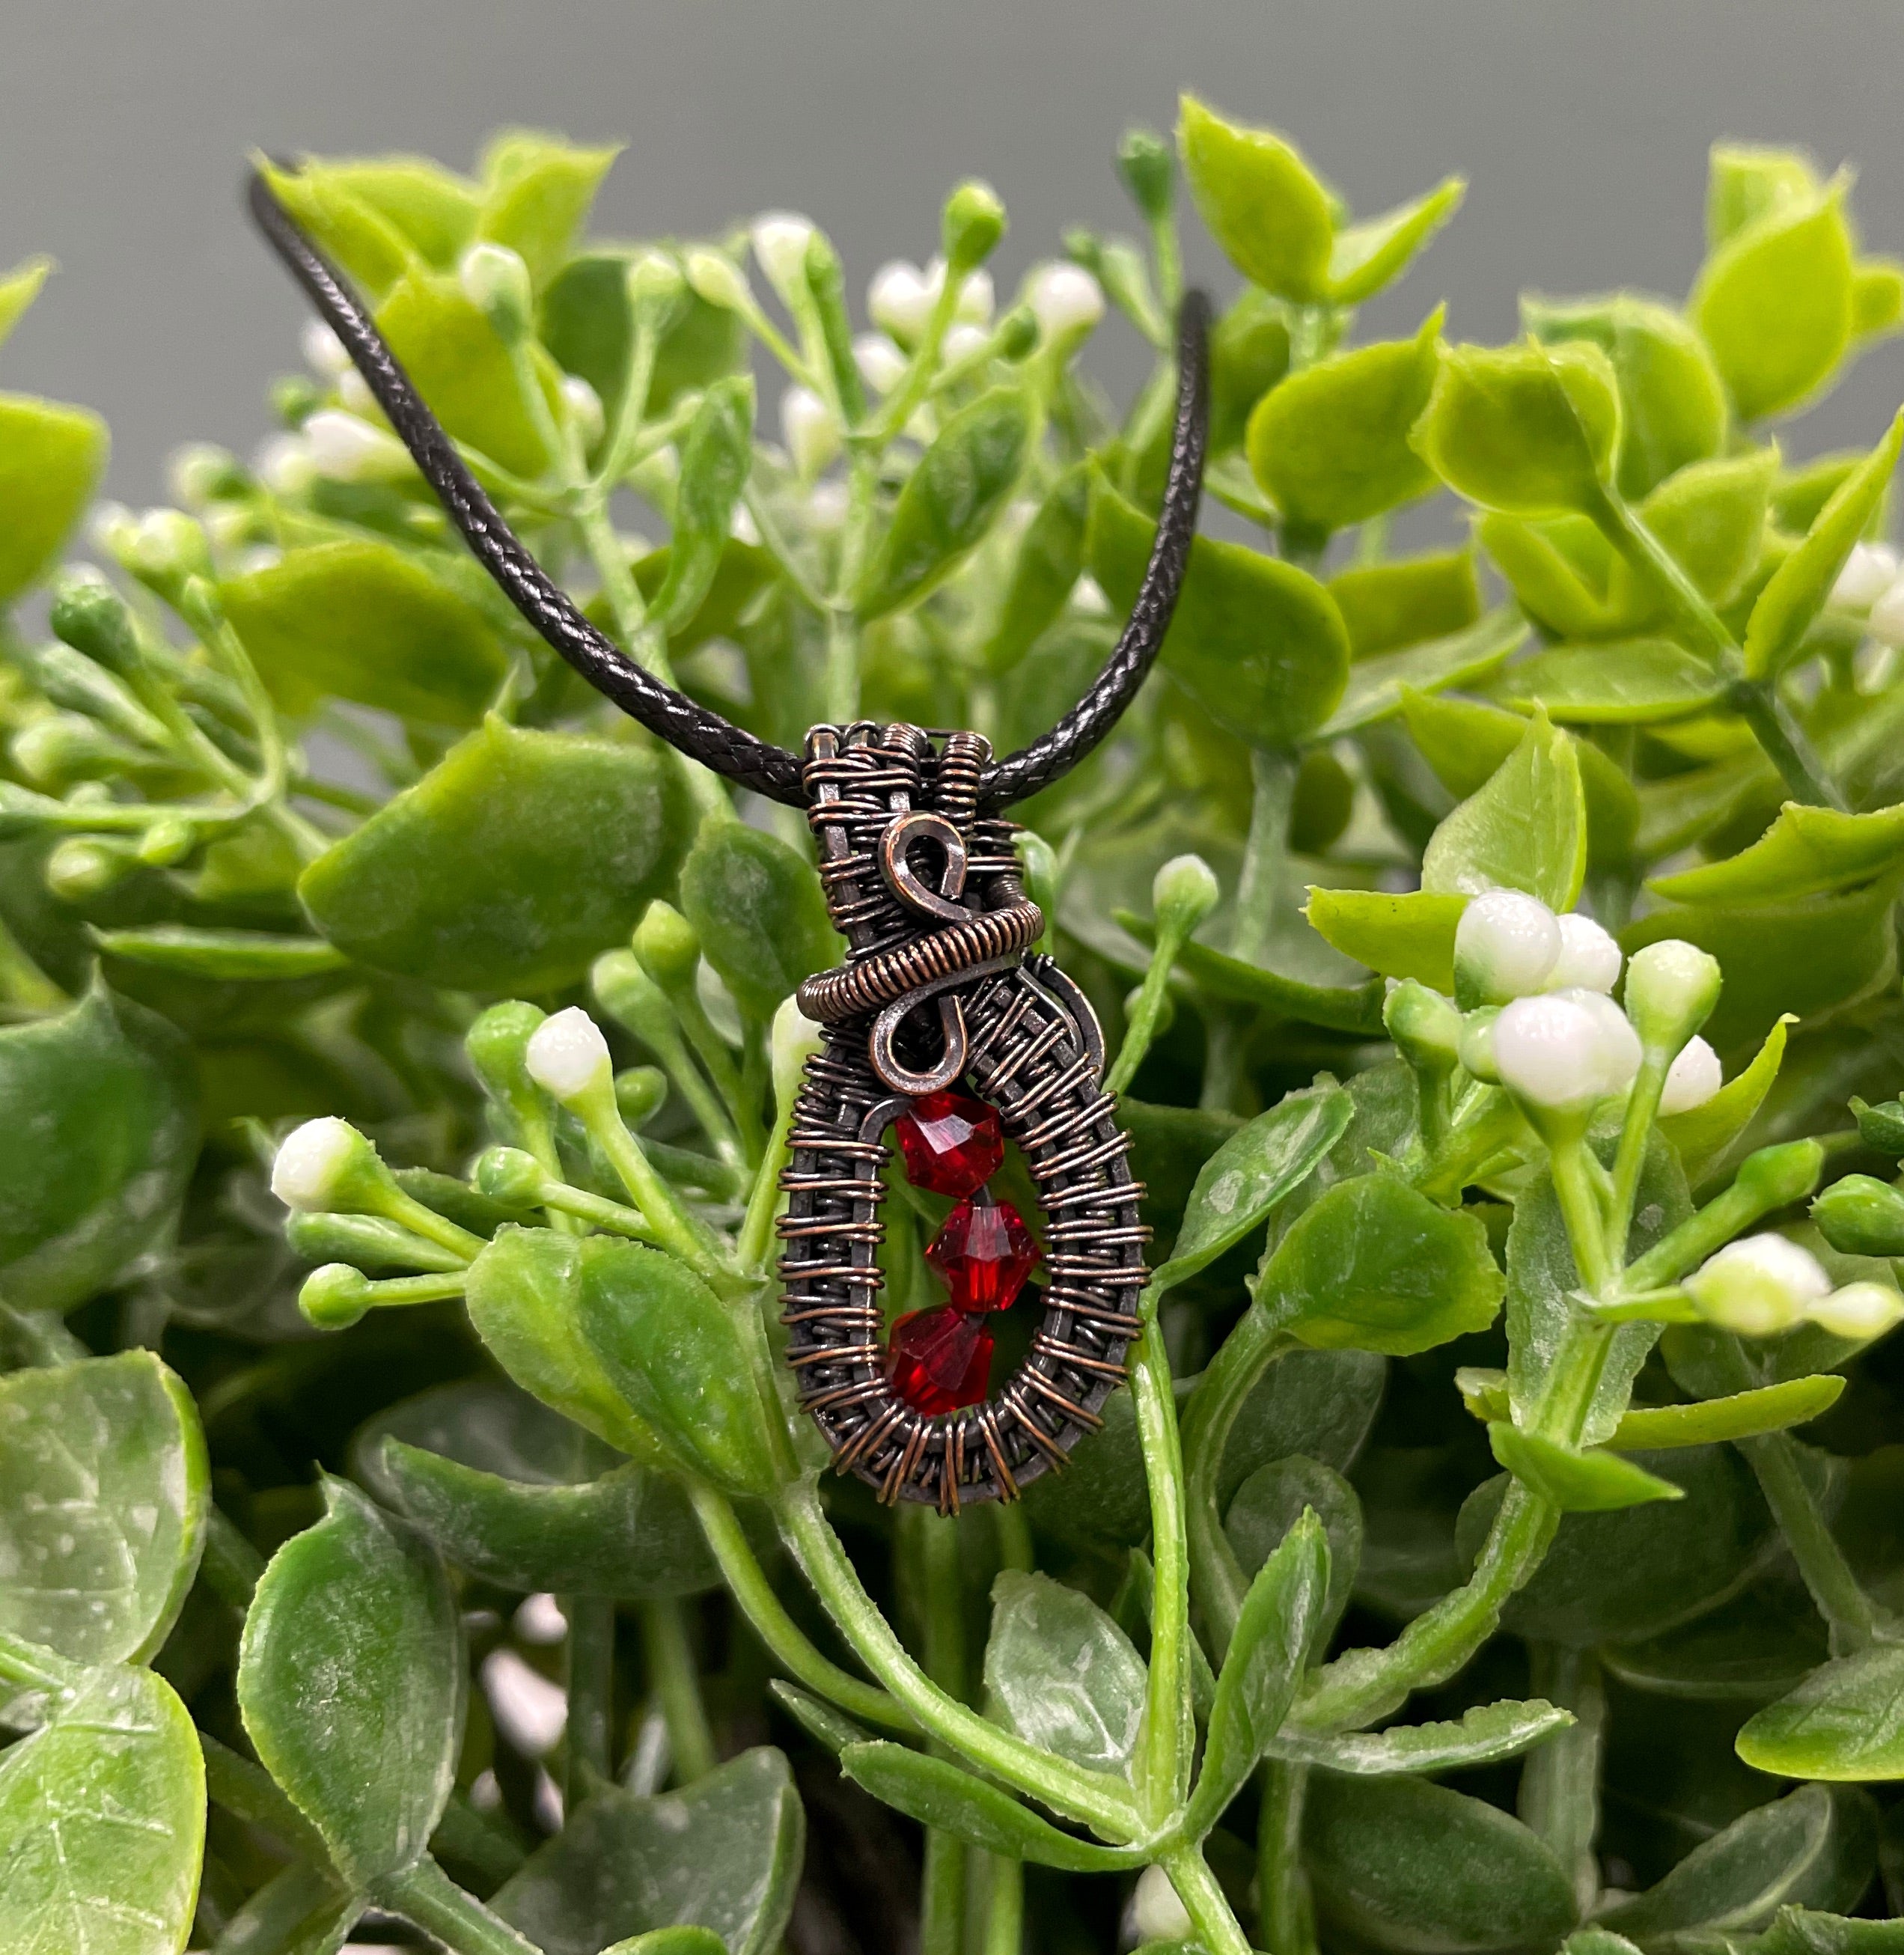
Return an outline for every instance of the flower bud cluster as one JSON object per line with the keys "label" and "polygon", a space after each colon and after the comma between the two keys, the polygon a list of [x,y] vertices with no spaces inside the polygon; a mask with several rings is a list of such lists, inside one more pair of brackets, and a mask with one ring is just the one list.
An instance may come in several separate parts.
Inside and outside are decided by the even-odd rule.
{"label": "flower bud cluster", "polygon": [[1830,601],[1837,607],[1865,615],[1871,636],[1894,648],[1904,645],[1904,579],[1897,551],[1886,543],[1860,543],[1854,546],[1833,587]]}
{"label": "flower bud cluster", "polygon": [[1904,1297],[1890,1284],[1864,1280],[1834,1289],[1822,1264],[1805,1247],[1776,1232],[1767,1232],[1738,1239],[1719,1251],[1684,1281],[1683,1287],[1701,1316],[1716,1327],[1745,1336],[1775,1336],[1808,1322],[1848,1340],[1865,1342],[1884,1335],[1904,1319]]}

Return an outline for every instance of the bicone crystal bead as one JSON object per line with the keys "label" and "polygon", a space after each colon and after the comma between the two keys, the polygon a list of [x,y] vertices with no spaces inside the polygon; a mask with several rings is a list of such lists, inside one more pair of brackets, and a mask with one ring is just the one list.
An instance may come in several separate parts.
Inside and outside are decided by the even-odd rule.
{"label": "bicone crystal bead", "polygon": [[952,1308],[964,1312],[981,1313],[1009,1308],[1040,1258],[1036,1241],[1016,1208],[1009,1202],[996,1201],[982,1189],[957,1204],[927,1251],[926,1259],[946,1280]]}
{"label": "bicone crystal bead", "polygon": [[947,1089],[919,1097],[894,1124],[908,1180],[916,1188],[956,1198],[973,1195],[1002,1163],[1004,1141],[997,1116],[992,1109],[971,1096]]}
{"label": "bicone crystal bead", "polygon": [[888,1336],[886,1370],[895,1393],[905,1404],[927,1415],[936,1415],[983,1402],[988,1394],[993,1340],[982,1318],[946,1305],[908,1313],[893,1324]]}

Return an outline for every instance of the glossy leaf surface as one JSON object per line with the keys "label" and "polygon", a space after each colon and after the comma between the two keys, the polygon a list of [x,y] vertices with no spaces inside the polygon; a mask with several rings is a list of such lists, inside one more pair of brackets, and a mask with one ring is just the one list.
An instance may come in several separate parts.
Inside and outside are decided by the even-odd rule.
{"label": "glossy leaf surface", "polygon": [[1087,1597],[1043,1575],[1005,1572],[994,1583],[992,1629],[983,1661],[985,1686],[1011,1727],[1027,1740],[1087,1769],[1128,1774],[1144,1711],[1147,1675],[1144,1665],[1122,1630]]}
{"label": "glossy leaf surface", "polygon": [[837,962],[841,943],[832,928],[818,880],[808,863],[778,838],[737,822],[704,825],[681,872],[681,905],[707,956],[746,1015],[765,1022],[805,978]]}

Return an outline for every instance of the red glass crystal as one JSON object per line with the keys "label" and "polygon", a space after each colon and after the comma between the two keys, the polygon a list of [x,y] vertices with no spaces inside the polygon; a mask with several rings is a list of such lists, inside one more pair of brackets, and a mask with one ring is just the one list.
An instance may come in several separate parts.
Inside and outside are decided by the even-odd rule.
{"label": "red glass crystal", "polygon": [[997,1116],[993,1110],[972,1096],[946,1090],[921,1097],[895,1123],[908,1180],[916,1188],[954,1197],[968,1196],[980,1188],[1003,1161],[1003,1141]]}
{"label": "red glass crystal", "polygon": [[927,1415],[938,1415],[983,1402],[987,1396],[993,1340],[982,1318],[964,1313],[948,1305],[908,1313],[892,1326],[888,1339],[885,1368],[896,1393],[908,1405]]}
{"label": "red glass crystal", "polygon": [[926,1258],[946,1281],[952,1308],[970,1314],[1002,1310],[1010,1307],[1040,1256],[1034,1239],[1016,1208],[1010,1202],[998,1201],[981,1190],[956,1206],[926,1253]]}

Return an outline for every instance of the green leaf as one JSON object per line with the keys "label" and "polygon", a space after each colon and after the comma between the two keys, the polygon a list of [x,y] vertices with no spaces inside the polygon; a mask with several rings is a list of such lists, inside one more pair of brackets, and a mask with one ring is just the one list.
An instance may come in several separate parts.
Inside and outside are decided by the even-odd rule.
{"label": "green leaf", "polygon": [[1327,890],[1311,886],[1304,913],[1312,927],[1334,948],[1388,978],[1414,978],[1446,993],[1453,991],[1453,945],[1456,927],[1469,899],[1465,896],[1419,892],[1397,895],[1361,890]]}
{"label": "green leaf", "polygon": [[1183,1827],[1190,1837],[1200,1840],[1213,1828],[1241,1789],[1279,1730],[1291,1705],[1320,1620],[1330,1583],[1330,1554],[1322,1525],[1312,1513],[1304,1512],[1257,1572],[1245,1597],[1217,1683],[1208,1723],[1203,1764],[1185,1811]]}
{"label": "green leaf", "polygon": [[[1321,584],[1294,565],[1234,543],[1201,535],[1193,541],[1185,579],[1161,655],[1166,669],[1218,722],[1257,745],[1291,745],[1314,732],[1340,700],[1348,671],[1348,637],[1334,603]],[[1093,573],[1119,609],[1127,610],[1138,595],[1155,527],[1099,475],[1094,475],[1087,550]]]}
{"label": "green leaf", "polygon": [[1670,937],[1685,938],[1717,958],[1726,974],[1726,986],[1704,1034],[1722,1052],[1764,1037],[1783,1013],[1803,1018],[1843,1003],[1884,979],[1892,968],[1894,877],[1853,893],[1748,906],[1705,903],[1661,906],[1619,934],[1622,948],[1629,955],[1645,944]]}
{"label": "green leaf", "polygon": [[1493,690],[1515,707],[1531,710],[1538,706],[1555,720],[1573,724],[1648,725],[1710,710],[1722,700],[1726,683],[1708,662],[1666,639],[1647,638],[1622,642],[1565,645],[1544,648],[1503,672]]}
{"label": "green leaf", "polygon": [[[552,458],[518,383],[514,360],[485,313],[468,298],[455,279],[415,264],[396,282],[376,312],[376,323],[399,361],[448,433],[501,467],[528,480],[538,479],[549,468]],[[545,370],[539,381],[553,405],[553,376]]]}
{"label": "green leaf", "polygon": [[306,180],[316,175],[385,221],[418,253],[439,269],[453,269],[474,232],[479,206],[475,187],[466,179],[424,158],[395,156],[373,159],[332,160],[305,166]]}
{"label": "green leaf", "polygon": [[159,924],[141,928],[93,930],[93,939],[102,951],[121,962],[219,982],[266,981],[325,975],[348,968],[348,959],[331,945],[309,936],[200,929],[190,925]]}
{"label": "green leaf", "polygon": [[413,1865],[424,1853],[452,1788],[464,1706],[464,1659],[455,1595],[436,1554],[411,1528],[384,1514],[348,1482],[326,1479],[326,1517],[281,1547],[260,1578],[244,1627],[237,1695],[247,1735],[271,1775],[323,1836],[338,1868],[360,1887]]}
{"label": "green leaf", "polygon": [[581,1239],[565,1232],[508,1225],[501,1227],[469,1267],[465,1299],[471,1324],[508,1376],[542,1402],[647,1465],[659,1464],[668,1458],[656,1436],[617,1391],[590,1346],[582,1327],[583,1274]]}
{"label": "green leaf", "polygon": [[[1328,298],[1334,228],[1329,194],[1291,144],[1269,131],[1240,128],[1223,121],[1194,95],[1181,96],[1178,144],[1194,197],[1209,229],[1232,263],[1253,283],[1287,299],[1311,304]],[[1352,280],[1356,268],[1352,261],[1344,266],[1344,277]]]}
{"label": "green leaf", "polygon": [[1718,142],[1710,146],[1706,219],[1707,247],[1715,249],[1764,216],[1807,206],[1820,192],[1821,181],[1810,159],[1802,152],[1761,145]]}
{"label": "green leaf", "polygon": [[1432,190],[1381,215],[1341,228],[1334,235],[1329,262],[1330,298],[1338,307],[1360,305],[1395,280],[1458,209],[1465,194],[1466,179],[1451,175]]}
{"label": "green leaf", "polygon": [[1783,203],[1735,232],[1714,249],[1700,273],[1688,304],[1742,420],[1755,420],[1792,407],[1814,391],[1836,368],[1847,348],[1852,330],[1852,241],[1843,205],[1847,185],[1841,181],[1811,196]]}
{"label": "green leaf", "polygon": [[1087,1596],[1045,1576],[1006,1570],[993,1582],[992,1626],[984,1658],[984,1685],[1004,1723],[1027,1741],[1084,1768],[1128,1775],[1143,1718],[1147,1678],[1145,1666],[1123,1631]]}
{"label": "green leaf", "polygon": [[1776,675],[1802,650],[1805,633],[1824,607],[1837,576],[1879,507],[1889,487],[1904,440],[1904,410],[1900,410],[1884,438],[1832,493],[1799,545],[1780,563],[1754,604],[1743,641],[1748,675],[1756,678]]}
{"label": "green leaf", "polygon": [[68,1310],[104,1289],[170,1229],[196,1159],[198,1138],[197,1093],[188,1048],[170,1024],[96,983],[77,1005],[55,1016],[0,1028],[0,1289],[15,1308]]}
{"label": "green leaf", "polygon": [[1423,855],[1421,876],[1423,892],[1472,896],[1497,888],[1520,889],[1538,897],[1556,913],[1571,910],[1584,880],[1587,856],[1586,811],[1580,770],[1572,737],[1549,725],[1544,713],[1537,712],[1519,744],[1481,789],[1459,804],[1436,829]]}
{"label": "green leaf", "polygon": [[684,1466],[733,1492],[764,1496],[776,1490],[780,1478],[745,1340],[725,1305],[687,1267],[657,1251],[598,1235],[580,1243],[581,1292],[577,1321],[612,1387]]}
{"label": "green leaf", "polygon": [[785,1758],[778,1750],[760,1746],[727,1761],[687,1788],[658,1797],[641,1797],[611,1787],[593,1796],[490,1900],[492,1910],[528,1937],[545,1955],[595,1955],[606,1944],[667,1926],[694,1925],[719,1937],[729,1955],[769,1955],[779,1947],[793,1904],[804,1850],[804,1816]]}
{"label": "green leaf", "polygon": [[274,699],[286,710],[301,716],[332,695],[414,719],[462,726],[474,722],[495,697],[508,669],[508,656],[483,616],[411,556],[382,542],[360,539],[291,549],[268,568],[228,580],[221,587],[225,608]]}
{"label": "green leaf", "polygon": [[576,982],[598,952],[626,938],[650,900],[670,887],[689,833],[688,798],[673,760],[620,742],[515,728],[493,716],[452,750],[435,768],[311,864],[299,882],[299,894],[318,930],[342,951],[371,966],[464,990],[536,993]]}
{"label": "green leaf", "polygon": [[1323,533],[1357,524],[1433,491],[1436,477],[1409,444],[1409,431],[1426,405],[1439,361],[1438,338],[1444,313],[1437,308],[1411,340],[1377,343],[1339,354],[1295,372],[1263,398],[1250,418],[1245,449],[1254,479],[1293,526]]}
{"label": "green leaf", "polygon": [[1526,615],[1556,640],[1590,640],[1619,636],[1623,626],[1610,606],[1614,559],[1610,543],[1587,517],[1569,515],[1536,521],[1494,512],[1481,518],[1474,533]]}
{"label": "green leaf", "polygon": [[193,1922],[203,1845],[206,1801],[203,1763],[191,1718],[165,1681],[146,1670],[104,1667],[93,1670],[59,1696],[48,1722],[0,1754],[0,1893],[5,1894],[5,1945],[24,1955],[71,1950],[86,1955],[175,1955],[186,1946]]}
{"label": "green leaf", "polygon": [[[1690,464],[1650,493],[1639,506],[1638,515],[1702,593],[1716,605],[1726,605],[1739,595],[1762,562],[1770,492],[1780,459],[1776,448],[1768,447]],[[1616,556],[1610,568],[1609,600],[1619,619],[1648,623],[1673,622],[1673,613],[1651,573],[1638,571],[1622,557]]]}
{"label": "green leaf", "polygon": [[1585,340],[1597,345],[1611,361],[1619,387],[1622,430],[1616,481],[1622,495],[1638,499],[1682,468],[1720,454],[1726,432],[1727,408],[1723,382],[1703,341],[1676,309],[1629,291],[1575,301],[1553,301],[1523,294],[1520,310],[1525,329],[1545,344]]}
{"label": "green leaf", "polygon": [[1811,1785],[1751,1810],[1696,1846],[1653,1887],[1607,1910],[1598,1919],[1607,1929],[1640,1940],[1649,1950],[1671,1951],[1688,1944],[1693,1930],[1710,1934],[1748,1931],[1764,1925],[1780,1906],[1794,1903],[1833,1909],[1854,1906],[1869,1881],[1875,1860],[1875,1818],[1863,1796]]}
{"label": "green leaf", "polygon": [[1480,619],[1482,606],[1471,548],[1444,552],[1434,552],[1345,569],[1330,579],[1327,587],[1342,613],[1355,662],[1465,631]]}
{"label": "green leaf", "polygon": [[1616,1451],[1645,1450],[1715,1443],[1789,1428],[1820,1416],[1842,1396],[1846,1380],[1835,1374],[1811,1375],[1698,1402],[1628,1410],[1607,1445]]}
{"label": "green leaf", "polygon": [[[1503,1611],[1503,1623],[1515,1633],[1578,1648],[1651,1639],[1707,1612],[1743,1585],[1774,1538],[1770,1520],[1748,1469],[1731,1448],[1715,1446],[1635,1456],[1646,1465],[1666,1465],[1686,1495],[1682,1500],[1651,1502],[1610,1512],[1566,1516],[1543,1562]],[[1509,1482],[1504,1475],[1478,1488],[1462,1507],[1456,1541],[1464,1566],[1478,1549]]]}
{"label": "green leaf", "polygon": [[699,1594],[719,1579],[690,1503],[678,1483],[639,1465],[618,1463],[577,1428],[526,1394],[499,1383],[472,1381],[438,1387],[382,1414],[358,1435],[353,1450],[360,1475],[378,1497],[419,1527],[450,1562],[513,1589],[645,1600]]}
{"label": "green leaf", "polygon": [[891,520],[858,584],[854,602],[863,619],[873,619],[924,597],[983,540],[1011,498],[1038,433],[1038,417],[1030,396],[1021,386],[994,387],[949,417],[902,487]]}
{"label": "green leaf", "polygon": [[[1241,446],[1251,411],[1263,396],[1285,376],[1291,362],[1287,311],[1281,302],[1257,287],[1246,285],[1213,328],[1210,335],[1210,452],[1213,456],[1224,456]],[[1163,427],[1163,456],[1167,458],[1168,427]]]}
{"label": "green leaf", "polygon": [[1786,1042],[1788,1020],[1782,1017],[1774,1024],[1753,1060],[1701,1107],[1660,1119],[1658,1130],[1679,1153],[1688,1181],[1696,1185],[1751,1123],[1779,1074]]}
{"label": "green leaf", "polygon": [[770,1679],[767,1686],[769,1695],[814,1740],[837,1755],[846,1746],[873,1741],[870,1733],[829,1702],[814,1696],[780,1678]]}
{"label": "green leaf", "polygon": [[1264,1266],[1256,1289],[1257,1306],[1304,1344],[1324,1348],[1345,1346],[1399,1355],[1422,1351],[1493,1324],[1500,1305],[1505,1283],[1488,1249],[1485,1228],[1474,1215],[1446,1210],[1392,1173],[1376,1172],[1340,1182],[1321,1195],[1292,1226]]}
{"label": "green leaf", "polygon": [[1317,1648],[1327,1644],[1350,1598],[1360,1562],[1364,1532],[1360,1501],[1353,1488],[1337,1472],[1313,1459],[1295,1454],[1270,1461],[1248,1472],[1237,1487],[1224,1515],[1224,1532],[1245,1576],[1253,1578],[1308,1510],[1321,1522],[1327,1540],[1329,1576],[1327,1593],[1318,1611],[1314,1639]]}
{"label": "green leaf", "polygon": [[1771,826],[1755,842],[1735,855],[1648,882],[1653,892],[1673,901],[1726,902],[1782,902],[1843,890],[1884,875],[1904,858],[1904,804],[1862,815],[1787,801]]}
{"label": "green leaf", "polygon": [[566,259],[592,205],[596,190],[619,152],[619,145],[596,148],[579,147],[539,132],[513,129],[493,137],[483,157],[483,196],[476,232],[481,239],[506,245],[523,257],[538,288],[546,282]]}
{"label": "green leaf", "polygon": [[1088,464],[1081,461],[1065,468],[1056,477],[1021,538],[996,622],[985,647],[985,666],[993,674],[1004,674],[1018,664],[1046,628],[1059,618],[1082,569],[1090,485]]}
{"label": "green leaf", "polygon": [[1528,639],[1528,625],[1512,606],[1503,605],[1454,634],[1359,660],[1351,667],[1348,682],[1336,711],[1317,732],[1318,740],[1332,739],[1367,726],[1396,713],[1411,697],[1427,697],[1445,688],[1478,684],[1490,678]]}
{"label": "green leaf", "polygon": [[357,190],[347,165],[340,169],[316,158],[305,158],[297,168],[283,169],[264,159],[256,164],[279,201],[307,231],[376,302],[417,260],[414,247],[401,228]]}
{"label": "green leaf", "polygon": [[1339,1031],[1378,1036],[1383,995],[1377,980],[1354,987],[1315,984],[1273,971],[1194,941],[1184,946],[1177,965],[1210,996],[1256,1006],[1276,1016]]}
{"label": "green leaf", "polygon": [[704,823],[681,874],[681,906],[698,937],[704,956],[722,979],[744,1015],[764,1022],[806,978],[837,962],[842,946],[832,925],[817,877],[806,860],[778,838],[744,824],[731,822]]}
{"label": "green leaf", "polygon": [[1904,266],[1894,258],[1872,258],[1858,260],[1853,268],[1852,298],[1853,339],[1887,335],[1896,331],[1904,316]]}
{"label": "green leaf", "polygon": [[682,439],[666,580],[653,602],[653,614],[672,638],[681,632],[709,597],[729,543],[734,512],[751,464],[754,398],[751,376],[739,375],[716,381],[706,390]]}
{"label": "green leaf", "polygon": [[1334,1928],[1384,1949],[1427,1955],[1550,1944],[1573,1926],[1577,1912],[1569,1880],[1553,1854],[1529,1828],[1493,1805],[1417,1778],[1335,1777],[1324,1773],[1311,1781],[1305,1813],[1303,1852],[1321,1917]]}
{"label": "green leaf", "polygon": [[1574,341],[1550,349],[1531,341],[1499,349],[1464,345],[1444,349],[1430,399],[1413,434],[1419,451],[1444,482],[1483,508],[1538,518],[1595,508],[1603,493],[1619,431],[1619,402],[1615,371],[1604,354],[1589,343]]}
{"label": "green leaf", "polygon": [[1608,1451],[1572,1448],[1533,1431],[1524,1432],[1505,1422],[1494,1422],[1487,1430],[1495,1459],[1542,1499],[1564,1513],[1613,1511],[1650,1501],[1682,1499],[1683,1490]]}
{"label": "green leaf", "polygon": [[47,1369],[24,1370],[0,1378],[0,1630],[49,1646],[77,1664],[149,1661],[165,1640],[196,1576],[209,1505],[209,1467],[198,1414],[184,1386],[151,1352],[137,1350]]}
{"label": "green leaf", "polygon": [[1065,1834],[1002,1790],[968,1773],[949,1761],[921,1755],[888,1740],[848,1746],[841,1754],[840,1764],[846,1774],[874,1796],[910,1817],[1004,1857],[1075,1872],[1106,1872],[1131,1868],[1143,1864],[1136,1851],[1106,1847]]}
{"label": "green leaf", "polygon": [[694,1925],[662,1928],[618,1941],[602,1951],[602,1955],[727,1955],[727,1944],[710,1930]]}
{"label": "green leaf", "polygon": [[1607,1648],[1603,1660],[1615,1676],[1641,1691],[1696,1701],[1765,1701],[1789,1689],[1827,1658],[1826,1631],[1808,1596],[1790,1587],[1767,1584],[1751,1587],[1698,1620],[1654,1639]]}
{"label": "green leaf", "polygon": [[93,495],[104,472],[109,445],[105,423],[89,411],[26,395],[0,392],[0,605],[9,601],[43,575]]}
{"label": "green leaf", "polygon": [[1353,1108],[1349,1095],[1332,1083],[1294,1091],[1231,1135],[1204,1163],[1189,1196],[1171,1258],[1152,1278],[1161,1289],[1187,1280],[1260,1226],[1274,1206],[1308,1176],[1346,1129]]}
{"label": "green leaf", "polygon": [[54,260],[42,255],[30,257],[0,278],[0,345],[4,345],[17,324],[36,301],[49,275],[55,268]]}
{"label": "green leaf", "polygon": [[1539,1699],[1506,1700],[1470,1708],[1457,1720],[1393,1726],[1378,1733],[1352,1732],[1317,1737],[1290,1727],[1272,1740],[1268,1753],[1275,1758],[1351,1776],[1383,1778],[1399,1774],[1427,1774],[1492,1764],[1522,1755],[1574,1723],[1573,1714]]}
{"label": "green leaf", "polygon": [[[1532,1425],[1547,1387],[1550,1371],[1575,1314],[1570,1298],[1581,1283],[1550,1176],[1544,1170],[1518,1196],[1506,1244],[1509,1379],[1513,1416],[1523,1427]],[[1640,1322],[1619,1326],[1613,1332],[1594,1398],[1579,1434],[1581,1445],[1596,1446],[1609,1440],[1625,1406],[1633,1380],[1658,1333],[1658,1325]],[[1629,1239],[1631,1254],[1642,1253],[1692,1213],[1690,1198],[1676,1163],[1663,1145],[1651,1146],[1641,1172],[1635,1203],[1635,1223]]]}
{"label": "green leaf", "polygon": [[1791,1692],[1754,1715],[1739,1731],[1738,1753],[1749,1765],[1783,1776],[1839,1781],[1885,1780],[1904,1777],[1904,1645],[1882,1644],[1820,1666]]}

